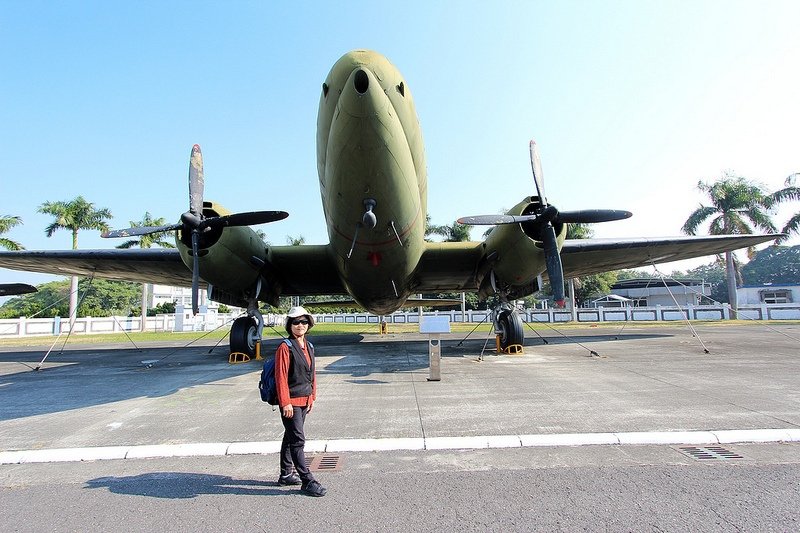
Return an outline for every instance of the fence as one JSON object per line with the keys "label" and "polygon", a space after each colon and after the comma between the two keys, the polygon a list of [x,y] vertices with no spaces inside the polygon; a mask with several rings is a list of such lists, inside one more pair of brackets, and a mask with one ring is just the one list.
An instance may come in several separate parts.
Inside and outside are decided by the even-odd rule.
{"label": "fence", "polygon": [[[724,320],[730,318],[730,308],[728,304],[715,305],[689,306],[682,308],[669,306],[639,307],[580,308],[575,311],[577,322],[586,323],[630,321],[635,322],[691,320]],[[146,317],[145,331],[209,331],[230,323],[238,315],[206,313],[176,321],[174,314]],[[22,318],[16,319],[0,319],[0,339],[5,338],[67,334],[69,330],[69,321],[61,318]],[[76,319],[72,334],[97,334],[123,332],[137,332],[141,330],[141,317],[87,317]],[[800,320],[800,304],[762,304],[739,306],[739,318],[750,320]],[[555,323],[572,321],[572,311],[568,309],[528,309],[519,311],[523,321]],[[365,324],[379,324],[381,317],[365,313],[346,314],[342,313],[314,315],[318,323]],[[466,322],[471,323],[490,322],[489,311],[437,311],[423,314],[428,315],[448,316],[452,323]],[[415,312],[397,312],[382,318],[389,324],[418,324],[422,314]],[[283,315],[265,315],[265,323],[282,322]]]}

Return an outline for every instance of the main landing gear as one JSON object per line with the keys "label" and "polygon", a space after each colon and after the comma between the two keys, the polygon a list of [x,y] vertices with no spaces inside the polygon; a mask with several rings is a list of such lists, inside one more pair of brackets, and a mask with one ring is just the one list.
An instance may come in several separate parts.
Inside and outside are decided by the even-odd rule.
{"label": "main landing gear", "polygon": [[257,303],[249,305],[247,316],[237,318],[233,323],[230,333],[230,349],[231,353],[243,353],[248,356],[252,357],[257,355],[257,347],[261,340],[261,336],[264,324],[263,316],[258,309]]}
{"label": "main landing gear", "polygon": [[523,324],[522,320],[517,311],[506,304],[501,306],[494,311],[494,327],[497,338],[499,351],[506,353],[521,353],[524,341]]}

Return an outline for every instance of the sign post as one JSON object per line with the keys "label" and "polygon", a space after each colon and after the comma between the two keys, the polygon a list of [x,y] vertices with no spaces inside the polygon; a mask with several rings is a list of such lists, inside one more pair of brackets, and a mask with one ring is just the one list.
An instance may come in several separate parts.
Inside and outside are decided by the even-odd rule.
{"label": "sign post", "polygon": [[435,316],[424,316],[420,322],[420,333],[429,335],[429,374],[428,381],[441,381],[440,369],[441,365],[441,346],[440,337],[442,333],[450,333],[450,325],[449,316]]}

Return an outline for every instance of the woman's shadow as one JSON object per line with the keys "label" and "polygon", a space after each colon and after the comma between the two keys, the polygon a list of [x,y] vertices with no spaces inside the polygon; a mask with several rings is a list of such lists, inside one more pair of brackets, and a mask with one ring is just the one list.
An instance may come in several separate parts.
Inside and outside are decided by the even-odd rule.
{"label": "woman's shadow", "polygon": [[208,494],[213,495],[227,494],[234,495],[276,495],[287,494],[292,488],[282,488],[274,481],[248,480],[235,479],[229,476],[177,472],[157,472],[121,477],[102,477],[87,481],[85,488],[94,489],[107,488],[111,493],[144,496],[157,498],[178,499],[194,498],[200,495]]}

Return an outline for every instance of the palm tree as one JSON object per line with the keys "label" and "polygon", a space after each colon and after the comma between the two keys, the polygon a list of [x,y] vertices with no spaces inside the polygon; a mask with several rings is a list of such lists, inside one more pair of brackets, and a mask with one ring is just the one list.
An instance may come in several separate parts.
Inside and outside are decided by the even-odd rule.
{"label": "palm tree", "polygon": [[[98,230],[103,231],[108,230],[107,220],[113,218],[111,213],[107,208],[95,209],[94,204],[86,201],[81,195],[68,202],[61,201],[51,202],[46,202],[39,206],[38,212],[54,216],[54,221],[45,228],[46,236],[51,237],[58,229],[66,229],[72,232],[72,250],[78,249],[78,230]],[[72,276],[70,292],[70,323],[75,321],[77,310],[77,302],[78,280],[77,276]]]}
{"label": "palm tree", "polygon": [[470,225],[461,224],[456,221],[449,225],[436,225],[428,224],[427,227],[426,234],[432,234],[439,235],[444,237],[444,242],[464,242],[470,240],[470,231],[473,227]]}
{"label": "palm tree", "polygon": [[[700,225],[710,219],[709,234],[716,235],[749,234],[753,232],[753,227],[774,233],[776,229],[767,211],[775,203],[763,187],[727,171],[722,177],[713,183],[698,182],[698,189],[707,194],[711,202],[709,206],[701,204],[688,218],[682,228],[682,232],[689,235],[695,235]],[[731,250],[725,253],[728,295],[732,314],[731,318],[735,318],[738,307],[736,288],[737,271],[734,262],[734,255]],[[748,249],[748,255],[755,254],[755,249]]]}
{"label": "palm tree", "polygon": [[[139,236],[138,238],[129,240],[117,246],[117,248],[128,249],[137,246],[142,249],[154,246],[159,246],[163,248],[174,248],[174,243],[164,239],[173,232],[164,231]],[[140,222],[130,221],[130,227],[150,227],[165,226],[167,223],[166,219],[162,218],[153,219],[147,211]],[[141,308],[141,331],[145,331],[147,312],[147,295],[148,283],[142,283]]]}
{"label": "palm tree", "polygon": [[[12,228],[23,223],[19,216],[2,215],[0,218],[0,235],[7,233]],[[21,244],[8,238],[0,237],[0,247],[13,251],[23,250],[24,248]]]}
{"label": "palm tree", "polygon": [[[795,173],[786,178],[783,189],[777,191],[771,195],[771,200],[776,204],[793,200],[795,201],[800,200],[800,188],[796,184],[796,180],[800,173]],[[780,243],[788,239],[788,235],[794,233],[800,233],[800,210],[789,219],[781,230],[781,232],[787,234],[787,236],[777,239],[775,243]]]}
{"label": "palm tree", "polygon": [[305,239],[301,234],[299,237],[295,238],[291,236],[287,235],[286,241],[288,245],[295,246],[300,246],[304,244],[305,244]]}

